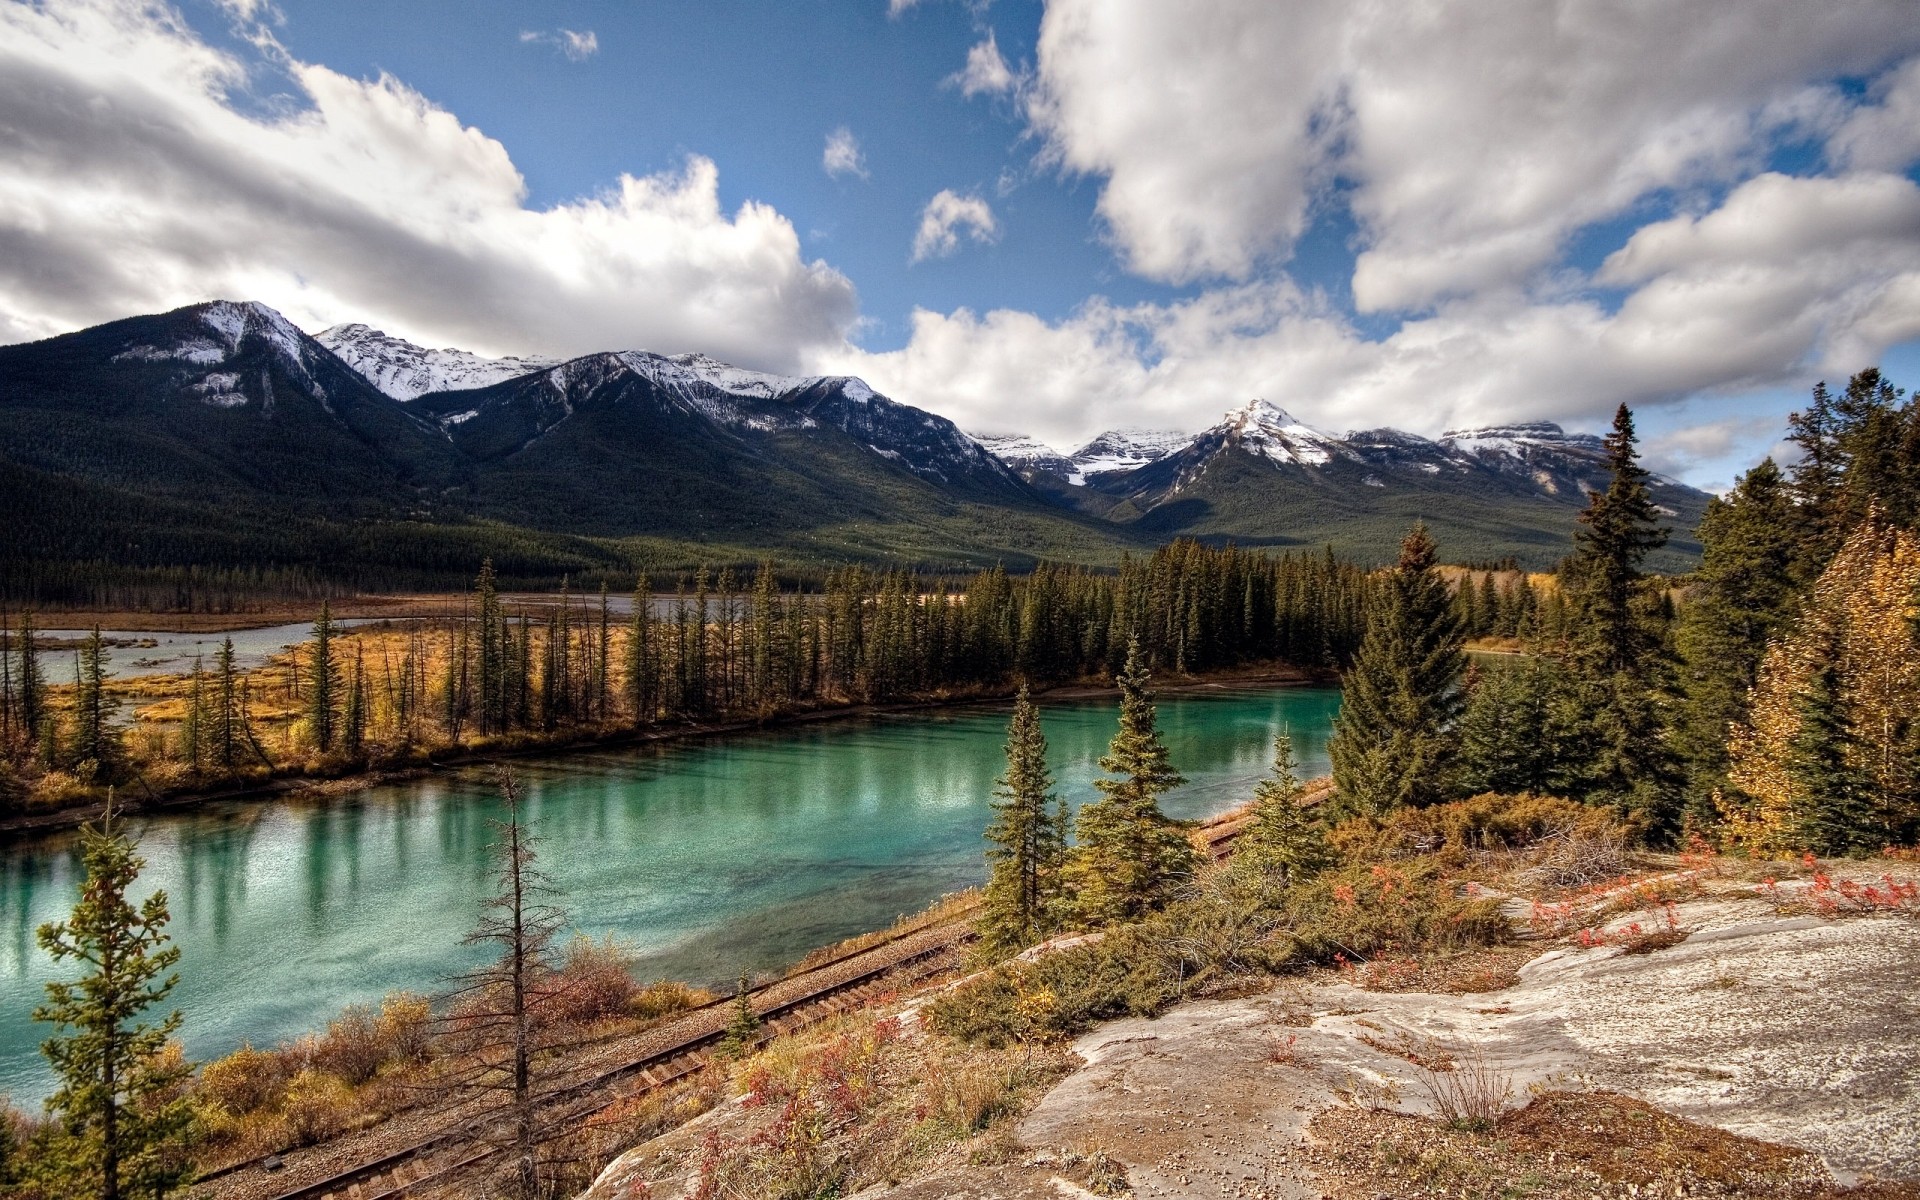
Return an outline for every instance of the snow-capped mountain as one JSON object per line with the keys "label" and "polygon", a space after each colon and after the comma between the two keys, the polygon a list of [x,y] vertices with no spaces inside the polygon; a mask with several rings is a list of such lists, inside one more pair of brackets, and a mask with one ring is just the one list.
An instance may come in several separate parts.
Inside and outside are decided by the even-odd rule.
{"label": "snow-capped mountain", "polygon": [[1076,487],[1085,485],[1095,477],[1134,470],[1182,448],[1192,440],[1190,435],[1167,431],[1126,428],[1106,431],[1068,455],[1028,435],[975,434],[974,439],[1002,462],[1032,482],[1065,483]]}
{"label": "snow-capped mountain", "polygon": [[1023,474],[1031,471],[1046,472],[1062,476],[1070,476],[1077,469],[1069,456],[1031,436],[1020,434],[975,434],[969,435],[988,452],[1008,467]]}
{"label": "snow-capped mountain", "polygon": [[332,326],[312,336],[382,392],[404,403],[424,394],[483,387],[557,365],[560,360],[535,356],[490,358],[455,348],[427,349],[358,322]]}

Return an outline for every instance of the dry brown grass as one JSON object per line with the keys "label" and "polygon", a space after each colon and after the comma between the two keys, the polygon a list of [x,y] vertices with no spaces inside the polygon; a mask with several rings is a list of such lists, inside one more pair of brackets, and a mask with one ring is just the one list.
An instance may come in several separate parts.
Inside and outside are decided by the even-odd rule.
{"label": "dry brown grass", "polygon": [[1752,1140],[1666,1114],[1640,1101],[1611,1093],[1545,1093],[1478,1132],[1419,1117],[1353,1108],[1329,1109],[1311,1122],[1309,1154],[1325,1193],[1339,1200],[1448,1196],[1474,1200],[1641,1195],[1735,1196],[1784,1200],[1920,1200],[1920,1189],[1911,1184],[1872,1184],[1850,1189],[1835,1185],[1817,1157],[1803,1151]]}

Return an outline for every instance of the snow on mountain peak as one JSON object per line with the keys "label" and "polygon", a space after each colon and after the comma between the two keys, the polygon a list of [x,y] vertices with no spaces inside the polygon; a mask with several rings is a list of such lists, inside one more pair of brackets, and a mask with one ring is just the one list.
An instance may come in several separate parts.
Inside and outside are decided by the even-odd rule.
{"label": "snow on mountain peak", "polygon": [[1281,408],[1263,399],[1254,399],[1227,414],[1225,421],[1216,428],[1248,450],[1281,465],[1324,466],[1337,453],[1348,453],[1337,438],[1303,423]]}
{"label": "snow on mountain peak", "polygon": [[1072,468],[1068,473],[1069,481],[1081,485],[1091,476],[1132,470],[1171,455],[1192,441],[1191,435],[1170,431],[1133,428],[1119,428],[1102,433],[1075,451],[1070,457]]}
{"label": "snow on mountain peak", "polygon": [[387,396],[404,403],[425,394],[482,387],[555,366],[558,360],[533,356],[490,358],[454,348],[430,350],[357,322],[330,327],[313,336]]}

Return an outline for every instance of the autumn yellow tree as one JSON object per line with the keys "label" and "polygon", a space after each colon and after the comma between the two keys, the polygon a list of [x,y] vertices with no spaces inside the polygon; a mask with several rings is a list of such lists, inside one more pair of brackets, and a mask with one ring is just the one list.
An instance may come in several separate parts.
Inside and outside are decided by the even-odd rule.
{"label": "autumn yellow tree", "polygon": [[1755,854],[1774,855],[1810,850],[1823,854],[1864,854],[1911,838],[1920,824],[1920,537],[1873,514],[1856,526],[1815,584],[1800,619],[1769,646],[1755,686],[1749,720],[1734,728],[1730,742],[1732,794],[1720,798],[1730,838]]}

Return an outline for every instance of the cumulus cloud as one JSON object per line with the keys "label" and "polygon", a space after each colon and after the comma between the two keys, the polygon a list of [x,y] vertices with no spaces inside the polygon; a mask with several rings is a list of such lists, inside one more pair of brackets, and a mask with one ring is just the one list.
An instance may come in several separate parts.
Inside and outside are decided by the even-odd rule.
{"label": "cumulus cloud", "polygon": [[1014,91],[1017,85],[1017,78],[999,51],[994,33],[990,28],[985,39],[970,48],[964,69],[947,78],[946,85],[959,87],[963,95],[969,98],[979,94],[1002,94]]}
{"label": "cumulus cloud", "polygon": [[1920,56],[1878,79],[1874,88],[1875,103],[1852,112],[1829,140],[1829,153],[1844,166],[1898,171],[1920,160]]}
{"label": "cumulus cloud", "polygon": [[196,37],[173,10],[131,0],[71,0],[55,5],[0,5],[0,291],[0,340],[19,340],[219,296],[266,301],[309,328],[353,318],[418,340],[496,352],[576,353],[612,348],[698,349],[779,370],[823,345],[840,343],[858,314],[853,285],[825,264],[804,260],[792,223],[764,203],[722,212],[715,164],[693,155],[675,172],[620,179],[603,193],[537,210],[526,205],[526,186],[503,146],[389,76],[368,82],[288,59],[282,64],[301,102],[256,118],[228,102],[248,89],[247,66]]}
{"label": "cumulus cloud", "polygon": [[865,179],[869,176],[858,140],[848,127],[842,126],[827,134],[822,159],[823,170],[831,177],[840,177],[850,175]]}
{"label": "cumulus cloud", "polygon": [[911,341],[900,350],[872,355],[844,349],[827,356],[835,368],[863,374],[883,390],[944,412],[972,429],[1025,429],[1064,445],[1116,424],[1200,429],[1246,398],[1261,395],[1335,431],[1388,425],[1432,435],[1457,427],[1535,418],[1587,425],[1618,404],[1659,404],[1700,392],[1801,386],[1812,373],[1838,377],[1871,363],[1888,347],[1920,336],[1920,186],[1905,177],[1864,173],[1835,179],[1755,178],[1706,215],[1675,218],[1643,229],[1602,269],[1605,280],[1629,292],[1616,310],[1579,298],[1539,302],[1509,292],[1447,301],[1381,340],[1369,340],[1323,298],[1283,278],[1213,288],[1180,302],[1122,307],[1097,300],[1053,323],[1019,311],[915,313]]}
{"label": "cumulus cloud", "polygon": [[545,44],[558,49],[562,55],[571,61],[578,62],[584,61],[598,52],[599,46],[596,34],[592,31],[577,31],[560,28],[550,31],[522,31],[519,36],[522,43]]}
{"label": "cumulus cloud", "polygon": [[1810,6],[1797,0],[1619,0],[1574,7],[1544,3],[1490,6],[1462,0],[1426,5],[1353,5],[1340,0],[1228,0],[1198,8],[1140,0],[1055,0],[1042,21],[1030,116],[1060,167],[1105,177],[1098,205],[1115,247],[1133,271],[1170,282],[1252,277],[1263,263],[1284,259],[1306,225],[1314,197],[1339,178],[1364,236],[1352,290],[1362,311],[1420,310],[1446,297],[1528,283],[1581,227],[1625,214],[1650,195],[1735,182],[1754,169],[1770,133],[1819,127],[1834,105],[1823,81],[1846,74],[1869,75],[1920,50],[1920,26],[1905,0]]}
{"label": "cumulus cloud", "polygon": [[999,231],[993,212],[985,200],[975,195],[962,195],[944,188],[932,198],[924,208],[914,240],[911,261],[916,263],[931,257],[946,257],[957,251],[962,234],[975,243],[989,243],[996,240]]}

